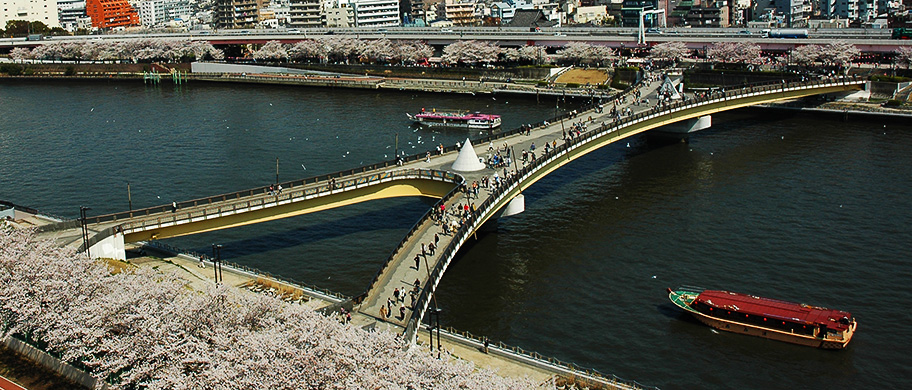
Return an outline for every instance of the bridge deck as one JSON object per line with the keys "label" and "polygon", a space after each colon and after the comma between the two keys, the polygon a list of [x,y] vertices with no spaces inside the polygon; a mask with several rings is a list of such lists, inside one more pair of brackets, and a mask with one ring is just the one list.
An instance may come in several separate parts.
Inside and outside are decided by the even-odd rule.
{"label": "bridge deck", "polygon": [[[359,309],[361,313],[404,327],[412,317],[412,298],[405,293],[414,290],[416,278],[422,287],[431,277],[430,273],[443,259],[444,249],[449,245],[453,237],[443,233],[442,222],[428,219],[422,222],[415,233],[406,240],[371,288]],[[590,111],[581,113],[572,118],[532,130],[530,135],[513,135],[488,144],[473,145],[478,157],[486,158],[496,151],[504,152],[504,145],[514,151],[520,158],[522,151],[530,151],[532,144],[536,145],[535,154],[541,156],[546,142],[562,144],[563,132],[571,130],[574,123],[582,122],[587,130],[595,128],[610,120],[610,109],[601,113]],[[451,222],[461,220],[464,205],[480,204],[490,197],[493,187],[481,187],[482,178],[486,176],[491,179],[495,173],[501,178],[505,178],[505,171],[513,171],[514,167],[496,169],[488,168],[474,172],[460,172],[469,187],[476,180],[479,184],[478,198],[460,192],[446,203],[446,220]],[[417,162],[410,165],[429,169],[449,170],[456,158],[456,152],[432,158],[430,162]],[[393,299],[395,289],[400,290],[400,302],[388,306],[393,314],[381,319],[380,309],[387,304],[387,298]],[[654,92],[662,83],[655,81],[640,88],[643,97],[649,96],[651,101],[655,101]],[[619,105],[618,110],[629,108],[635,113],[647,110],[649,106],[634,104],[632,97]],[[422,243],[427,244],[434,242],[435,233],[440,239],[434,254],[422,253]],[[517,157],[513,161],[521,167],[527,164]],[[415,257],[419,257],[419,268],[415,268]],[[400,311],[404,312],[405,316],[400,316]]]}
{"label": "bridge deck", "polygon": [[[571,145],[564,145],[562,127],[569,129],[569,124],[554,123],[532,131],[530,135],[515,135],[498,140],[494,148],[509,148],[519,156],[522,150],[530,150],[533,143],[539,147],[535,151],[540,157],[533,168],[517,160],[514,167],[496,170],[488,169],[462,174],[468,186],[486,176],[491,177],[496,173],[502,178],[518,169],[523,176],[507,193],[495,187],[481,188],[476,199],[460,192],[446,201],[447,219],[460,219],[459,207],[468,204],[479,206],[493,202],[494,204],[470,216],[470,235],[516,195],[542,177],[570,161],[610,143],[673,122],[746,106],[822,93],[859,89],[859,83],[850,84],[819,86],[808,83],[793,85],[770,86],[765,89],[736,91],[710,100],[673,107],[673,112],[654,112],[650,106],[633,104],[632,98],[617,108],[632,109],[631,121],[613,130],[607,129],[616,123],[608,111],[601,113],[587,110],[566,122],[581,123],[586,131]],[[458,243],[452,244],[453,237],[443,234],[439,221],[425,218],[400,246],[375,280],[358,309],[361,313],[414,331],[416,325],[424,315],[423,311],[430,305],[429,299],[448,263],[467,237],[464,233]],[[453,153],[412,165],[445,170],[451,166],[457,155]],[[567,157],[541,156],[545,142],[556,142]],[[654,81],[642,87],[642,96],[654,101],[653,94],[660,84]],[[434,254],[422,253],[422,244],[433,243],[435,234],[439,236],[438,250]],[[478,156],[488,156],[490,145],[473,145]],[[419,287],[416,304],[406,293],[415,288],[416,279]],[[393,299],[395,289],[400,290],[400,300],[389,306],[388,299]],[[390,307],[391,313],[383,319],[380,309],[384,306]],[[415,267],[415,257],[419,259],[419,267]]]}

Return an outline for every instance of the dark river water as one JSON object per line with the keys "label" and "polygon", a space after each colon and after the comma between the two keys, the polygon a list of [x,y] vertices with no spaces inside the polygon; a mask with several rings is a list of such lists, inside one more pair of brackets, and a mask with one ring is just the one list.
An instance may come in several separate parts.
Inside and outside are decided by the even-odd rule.
{"label": "dark river water", "polygon": [[[437,290],[445,325],[663,389],[792,388],[906,388],[912,381],[912,294],[912,233],[912,121],[874,117],[815,116],[767,109],[745,109],[713,116],[714,126],[691,137],[689,142],[662,146],[641,137],[605,148],[559,170],[526,191],[526,212],[498,221],[495,228],[464,248]],[[461,108],[502,114],[506,130],[554,115],[555,101],[390,92],[196,84],[147,88],[138,82],[41,84],[8,82],[0,83],[0,199],[71,218],[77,217],[80,204],[93,208],[89,215],[128,210],[127,183],[134,209],[265,185],[275,180],[276,157],[281,181],[321,174],[392,158],[397,133],[399,149],[411,154],[466,138],[466,130],[432,131],[411,129],[404,114],[425,107]],[[171,245],[205,253],[213,242],[224,245],[223,258],[350,295],[361,293],[391,250],[431,203],[418,199],[391,199],[251,226],[168,240]],[[856,316],[860,329],[846,351],[825,351],[745,336],[714,332],[686,316],[668,302],[664,289],[683,284],[723,289],[847,310]]]}

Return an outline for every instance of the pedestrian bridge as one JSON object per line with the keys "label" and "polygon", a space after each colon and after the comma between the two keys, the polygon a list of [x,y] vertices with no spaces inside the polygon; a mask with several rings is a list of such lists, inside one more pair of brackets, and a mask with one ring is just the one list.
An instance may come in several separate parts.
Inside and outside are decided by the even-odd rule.
{"label": "pedestrian bridge", "polygon": [[[614,119],[592,106],[575,116],[564,115],[547,122],[536,124],[530,133],[517,129],[476,140],[475,154],[485,153],[488,143],[506,144],[513,149],[530,149],[531,144],[558,141],[559,145],[520,166],[516,163],[502,171],[504,178],[500,184],[481,190],[476,198],[461,190],[462,185],[494,174],[492,169],[456,173],[448,171],[457,157],[454,146],[446,147],[443,153],[426,161],[423,153],[406,157],[403,167],[390,161],[318,177],[283,183],[281,193],[272,193],[264,187],[163,206],[86,218],[85,223],[89,231],[123,235],[122,243],[166,238],[217,230],[295,216],[377,199],[407,196],[421,196],[439,198],[438,202],[414,225],[385,261],[365,293],[352,301],[358,312],[381,324],[404,331],[408,340],[413,340],[443,275],[461,247],[487,222],[498,217],[503,209],[526,189],[556,169],[608,144],[670,124],[733,109],[815,95],[862,90],[866,82],[843,78],[750,86],[651,108],[623,103],[618,108],[631,107],[633,114]],[[458,215],[462,222],[449,234],[444,235],[432,211],[444,206],[449,217],[456,217],[452,210],[474,203],[475,211]],[[41,228],[44,234],[77,243],[83,221],[67,221]],[[562,139],[563,121],[585,120],[587,125],[579,136]],[[397,288],[404,298],[412,289],[417,292],[392,304],[388,302]],[[436,252],[422,251],[422,244],[435,243],[435,233],[438,239]],[[659,86],[646,84],[640,87],[645,97]]]}
{"label": "pedestrian bridge", "polygon": [[[515,165],[505,170],[506,176],[501,184],[481,192],[477,199],[467,199],[467,194],[455,190],[440,200],[435,208],[442,204],[448,209],[461,204],[475,203],[475,211],[468,214],[452,235],[446,235],[440,243],[440,250],[433,254],[424,253],[420,244],[434,242],[434,235],[441,232],[430,211],[409,232],[375,277],[368,291],[354,300],[361,312],[404,328],[408,340],[413,339],[432,301],[435,289],[458,251],[485,223],[494,218],[525,189],[560,167],[608,144],[669,124],[733,109],[814,95],[855,91],[864,89],[865,82],[848,79],[829,79],[812,81],[752,86],[713,94],[705,98],[687,100],[640,111],[619,120],[601,121],[605,114],[589,111],[578,114],[576,118],[592,115],[596,119],[589,122],[602,123],[577,137],[564,139],[561,144],[521,167]],[[548,128],[534,131],[540,135],[525,136],[518,130],[500,136],[511,148],[524,150],[538,140],[539,145],[561,136],[561,128],[553,124]],[[389,305],[388,299],[396,287],[405,295],[405,291],[415,289],[412,280],[416,280],[418,287],[413,302],[411,296],[398,304]],[[462,173],[468,182],[494,173],[490,168],[478,173]],[[393,307],[392,313],[381,313],[382,306]],[[486,138],[477,143],[485,146],[491,139]]]}
{"label": "pedestrian bridge", "polygon": [[[456,183],[463,182],[461,176],[455,173],[425,169],[397,167],[393,161],[360,168],[355,170],[290,182],[281,183],[283,191],[271,191],[269,186],[166,205],[112,214],[87,217],[85,221],[87,228],[93,232],[101,232],[115,228],[121,234],[125,243],[168,238],[230,228],[301,215],[378,199],[411,196],[441,197],[450,191]],[[38,232],[59,237],[67,237],[66,233],[82,229],[81,221],[67,221],[41,228]]]}

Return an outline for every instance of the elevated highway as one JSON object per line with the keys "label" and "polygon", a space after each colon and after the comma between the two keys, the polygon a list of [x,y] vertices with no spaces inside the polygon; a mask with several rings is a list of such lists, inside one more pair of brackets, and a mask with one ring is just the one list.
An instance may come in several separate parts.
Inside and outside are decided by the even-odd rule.
{"label": "elevated highway", "polygon": [[[493,42],[503,47],[518,47],[528,45],[535,45],[558,48],[574,41],[615,48],[638,47],[636,28],[583,27],[545,28],[538,32],[531,32],[527,28],[487,27],[456,28],[445,30],[433,28],[403,28],[366,28],[259,30],[229,30],[142,34],[109,34],[105,35],[49,37],[45,40],[29,41],[24,38],[14,38],[0,39],[0,49],[10,49],[14,47],[29,47],[58,42],[83,42],[123,41],[143,39],[189,40],[203,40],[217,45],[262,44],[274,40],[292,44],[305,39],[322,39],[342,37],[370,40],[386,38],[392,40],[419,40],[435,46],[442,46],[461,40],[480,40]],[[912,45],[912,41],[890,40],[890,29],[810,29],[809,38],[801,39],[763,38],[760,29],[702,28],[678,28],[645,35],[648,43],[652,44],[673,41],[683,41],[690,49],[697,49],[719,42],[736,42],[749,41],[759,44],[763,50],[787,50],[801,45],[814,44],[825,45],[835,39],[841,39],[857,46],[862,52],[885,53],[894,51],[899,47]]]}

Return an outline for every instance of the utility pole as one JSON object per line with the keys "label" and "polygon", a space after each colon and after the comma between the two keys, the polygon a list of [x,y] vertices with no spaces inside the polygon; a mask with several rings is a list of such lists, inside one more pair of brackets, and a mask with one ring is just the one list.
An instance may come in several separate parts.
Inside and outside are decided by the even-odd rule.
{"label": "utility pole", "polygon": [[280,158],[276,157],[276,175],[275,184],[278,185],[279,183],[279,159]]}
{"label": "utility pole", "polygon": [[130,182],[127,182],[128,198],[129,211],[132,211],[132,202],[131,193]]}

